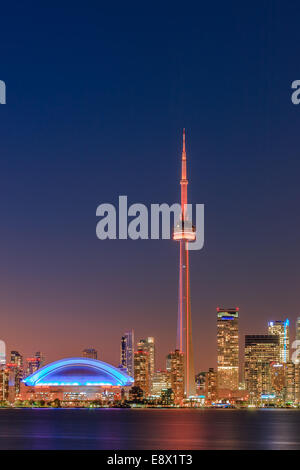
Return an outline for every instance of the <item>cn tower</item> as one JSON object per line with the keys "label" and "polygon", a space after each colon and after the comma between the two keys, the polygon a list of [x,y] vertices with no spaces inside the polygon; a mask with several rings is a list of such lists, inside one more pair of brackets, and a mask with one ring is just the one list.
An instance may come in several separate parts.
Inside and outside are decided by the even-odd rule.
{"label": "cn tower", "polygon": [[194,363],[192,336],[191,307],[190,294],[189,252],[188,247],[188,243],[195,240],[195,227],[193,227],[192,222],[189,218],[187,207],[187,187],[188,183],[187,174],[185,136],[185,129],[183,129],[183,141],[180,186],[181,184],[181,212],[180,219],[174,229],[174,240],[179,241],[180,246],[179,269],[178,315],[177,332],[177,349],[183,353],[185,362],[184,373],[184,383],[185,395],[187,398],[196,394],[195,382]]}

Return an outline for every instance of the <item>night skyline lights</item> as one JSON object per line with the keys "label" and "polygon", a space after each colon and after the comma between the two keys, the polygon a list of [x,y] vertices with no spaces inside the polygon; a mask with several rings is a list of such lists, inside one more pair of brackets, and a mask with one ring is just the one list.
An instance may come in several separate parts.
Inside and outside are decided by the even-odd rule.
{"label": "night skyline lights", "polygon": [[[17,351],[11,351],[10,363],[5,360],[5,343],[1,341],[0,356],[0,400],[10,402],[40,400],[50,402],[57,399],[67,406],[75,400],[82,402],[97,401],[101,403],[122,402],[126,401],[171,406],[265,406],[271,402],[273,406],[282,406],[288,403],[297,406],[300,402],[300,382],[299,361],[290,361],[290,342],[289,319],[268,321],[268,329],[264,335],[245,335],[244,361],[240,361],[239,334],[239,308],[217,308],[217,372],[212,368],[205,372],[201,372],[195,375],[192,335],[189,253],[189,243],[193,243],[196,237],[196,228],[192,223],[188,209],[187,187],[188,183],[185,132],[184,128],[181,161],[181,200],[179,217],[175,224],[173,239],[179,242],[179,272],[177,329],[176,348],[167,354],[165,369],[158,369],[156,357],[157,353],[155,337],[149,336],[135,342],[133,327],[121,336],[120,349],[120,362],[118,368],[99,360],[98,350],[86,347],[82,352],[83,357],[62,359],[45,365],[44,355],[39,351],[24,364],[22,355]],[[300,316],[296,325],[296,338],[300,340]]]}

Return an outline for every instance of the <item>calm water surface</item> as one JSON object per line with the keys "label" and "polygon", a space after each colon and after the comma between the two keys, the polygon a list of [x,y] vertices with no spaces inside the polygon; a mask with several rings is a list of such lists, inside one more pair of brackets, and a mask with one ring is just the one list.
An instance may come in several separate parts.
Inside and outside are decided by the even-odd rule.
{"label": "calm water surface", "polygon": [[300,449],[300,410],[199,410],[164,410],[96,409],[0,409],[0,449],[132,449]]}

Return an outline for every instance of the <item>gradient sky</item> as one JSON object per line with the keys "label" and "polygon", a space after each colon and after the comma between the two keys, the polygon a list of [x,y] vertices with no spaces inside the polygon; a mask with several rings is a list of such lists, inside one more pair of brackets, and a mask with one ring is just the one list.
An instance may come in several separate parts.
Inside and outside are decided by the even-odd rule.
{"label": "gradient sky", "polygon": [[19,2],[1,7],[0,78],[7,84],[7,104],[0,106],[1,249],[0,288],[1,338],[6,341],[8,349],[17,349],[26,357],[41,349],[49,361],[65,356],[79,355],[84,347],[95,347],[103,360],[118,365],[120,338],[123,332],[133,327],[137,337],[154,336],[157,343],[159,367],[164,367],[164,356],[175,346],[177,309],[178,245],[171,241],[99,241],[96,237],[96,207],[103,202],[116,202],[119,195],[127,194],[129,203],[173,203],[179,200],[181,129],[186,126],[190,202],[205,204],[205,248],[191,254],[191,291],[196,370],[203,370],[216,364],[216,306],[240,306],[241,344],[245,333],[266,333],[267,320],[289,317],[293,325],[299,313],[300,257],[300,228],[299,141],[300,107],[291,103],[291,82],[300,78],[300,54],[299,2],[265,1],[244,2],[237,1],[219,2],[115,3],[110,7],[102,2]]}

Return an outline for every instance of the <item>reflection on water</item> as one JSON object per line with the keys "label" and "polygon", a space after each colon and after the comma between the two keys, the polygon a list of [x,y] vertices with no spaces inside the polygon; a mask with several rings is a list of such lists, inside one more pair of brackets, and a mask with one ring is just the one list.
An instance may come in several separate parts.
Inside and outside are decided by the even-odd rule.
{"label": "reflection on water", "polygon": [[300,410],[169,410],[142,409],[138,410],[120,409],[22,409],[16,410],[0,409],[0,449],[173,449],[300,449]]}

